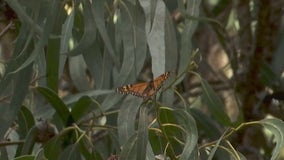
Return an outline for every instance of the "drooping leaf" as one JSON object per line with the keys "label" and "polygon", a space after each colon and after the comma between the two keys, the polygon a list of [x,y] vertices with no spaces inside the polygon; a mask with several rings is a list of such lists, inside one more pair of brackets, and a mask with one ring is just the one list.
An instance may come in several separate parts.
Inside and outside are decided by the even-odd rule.
{"label": "drooping leaf", "polygon": [[32,65],[29,65],[29,66],[19,72],[16,77],[15,86],[13,89],[13,93],[11,101],[9,104],[5,103],[0,103],[0,122],[1,120],[0,136],[2,136],[3,137],[5,133],[15,119],[21,107],[25,97],[28,90],[29,85],[32,72]]}
{"label": "drooping leaf", "polygon": [[279,119],[264,119],[260,121],[261,126],[262,125],[271,132],[274,136],[274,138],[276,145],[273,150],[271,160],[276,160],[278,157],[281,151],[283,150],[284,146],[284,122]]}
{"label": "drooping leaf", "polygon": [[120,154],[120,159],[126,159],[124,160],[129,159],[133,159],[133,160],[137,158],[137,149],[136,151],[137,145],[137,134],[133,134],[133,135],[129,137],[129,138],[122,147],[122,152]]}
{"label": "drooping leaf", "polygon": [[77,101],[82,97],[85,96],[94,97],[96,96],[109,94],[115,92],[112,90],[88,90],[90,91],[86,91],[82,92],[69,96],[65,98],[64,97],[64,102],[67,106],[68,105]]}
{"label": "drooping leaf", "polygon": [[126,83],[130,83],[130,82],[135,80],[136,78],[135,74],[137,69],[136,69],[135,65],[136,61],[135,56],[136,56],[135,51],[135,45],[136,47],[135,40],[135,31],[133,27],[134,25],[133,19],[132,15],[127,12],[133,7],[130,3],[129,5],[125,5],[120,11],[120,12],[116,26],[122,39],[123,48],[124,48],[122,65],[121,66],[117,80],[114,85],[121,85]]}
{"label": "drooping leaf", "polygon": [[31,155],[23,155],[25,156],[21,156],[13,159],[14,160],[35,160],[35,156]]}
{"label": "drooping leaf", "polygon": [[[98,103],[99,102],[96,102],[91,98],[87,96],[83,96],[76,102],[72,108],[71,113],[71,114],[74,119],[74,121],[78,121],[79,120],[85,116],[91,113],[94,115],[92,116],[100,116],[100,118],[103,114],[101,113],[101,109]],[[96,117],[95,117],[93,118],[98,118]]]}
{"label": "drooping leaf", "polygon": [[62,30],[61,32],[62,38],[60,40],[60,49],[59,53],[60,53],[59,61],[59,65],[58,72],[59,76],[61,76],[63,72],[65,64],[67,57],[67,55],[66,54],[69,48],[70,39],[72,38],[72,30],[74,26],[74,22],[75,12],[73,7],[71,12],[67,17],[65,21],[62,26]]}
{"label": "drooping leaf", "polygon": [[190,159],[191,156],[196,154],[195,151],[196,153],[195,147],[196,149],[198,138],[198,133],[195,121],[191,115],[186,112],[182,110],[178,110],[174,113],[176,113],[176,117],[179,123],[178,123],[183,129],[185,135],[184,146],[183,150],[180,156],[180,158],[181,160],[185,160]]}
{"label": "drooping leaf", "polygon": [[36,89],[42,94],[51,105],[56,111],[56,112],[59,116],[60,117],[63,124],[66,124],[70,115],[70,113],[67,107],[64,103],[58,96],[57,94],[50,89],[49,88],[41,87],[37,87]]}
{"label": "drooping leaf", "polygon": [[21,155],[25,155],[33,153],[32,152],[32,150],[36,142],[36,138],[38,135],[37,136],[38,132],[38,129],[35,125],[28,133],[24,144],[21,151]]}
{"label": "drooping leaf", "polygon": [[58,159],[59,156],[62,151],[61,145],[62,147],[62,145],[60,141],[61,139],[61,137],[57,136],[55,137],[48,142],[44,147],[44,154],[47,159]]}
{"label": "drooping leaf", "polygon": [[[198,22],[199,21],[188,19],[186,19],[184,24],[183,31],[181,34],[180,49],[181,47],[180,52],[179,65],[178,72],[179,74],[185,71],[189,63],[190,58],[192,51],[192,38],[193,34],[196,29]],[[187,0],[186,3],[187,4],[185,7],[184,2],[185,1],[180,0],[178,0],[179,8],[182,12],[183,13],[196,17],[200,16],[199,15],[199,9],[201,1],[202,0]]]}
{"label": "drooping leaf", "polygon": [[118,60],[115,56],[115,52],[112,45],[110,44],[112,44],[109,37],[107,32],[106,29],[104,17],[104,11],[102,10],[104,7],[104,1],[93,1],[92,6],[92,14],[95,20],[95,23],[99,33],[100,33],[101,36],[107,49],[106,55],[108,53],[111,58],[112,62],[114,62],[115,66],[118,67],[120,62]]}
{"label": "drooping leaf", "polygon": [[156,77],[160,75],[161,74],[166,72],[165,66],[166,62],[165,51],[165,23],[166,11],[166,7],[163,1],[161,0],[157,0],[157,2],[155,10],[155,14],[151,30],[147,37],[147,40],[151,56],[152,62],[152,69],[154,77]]}
{"label": "drooping leaf", "polygon": [[135,97],[129,97],[120,105],[122,106],[118,115],[118,120],[117,124],[118,130],[119,141],[121,145],[125,144],[125,143],[135,132],[135,127],[136,115],[139,109],[142,99]]}
{"label": "drooping leaf", "polygon": [[220,97],[216,94],[212,88],[205,80],[201,79],[201,83],[202,89],[203,92],[202,97],[209,110],[212,114],[216,120],[217,120],[224,125],[229,126],[227,125],[231,125],[231,121],[230,119],[224,110],[225,110],[225,106]]}
{"label": "drooping leaf", "polygon": [[[30,129],[35,125],[35,121],[33,115],[27,107],[23,106],[22,105],[21,109],[18,114],[17,118],[19,127],[18,130],[19,138],[22,139],[26,139],[26,143],[28,140],[26,137],[28,134]],[[22,146],[18,146],[16,156],[21,155],[20,153],[22,149]]]}
{"label": "drooping leaf", "polygon": [[92,12],[92,3],[91,5],[90,1],[82,1],[83,10],[84,26],[84,32],[83,36],[79,41],[78,45],[73,49],[67,53],[68,55],[72,56],[76,56],[81,54],[84,52],[88,51],[87,49],[91,46],[95,39],[96,35],[95,28],[96,30],[94,19]]}
{"label": "drooping leaf", "polygon": [[82,56],[83,55],[77,55],[79,56],[74,56],[69,58],[69,68],[70,76],[72,80],[73,83],[79,91],[86,91],[91,89],[91,86],[89,81],[88,80],[88,75],[86,73],[86,69],[84,60]]}
{"label": "drooping leaf", "polygon": [[146,107],[142,107],[140,108],[139,121],[138,127],[137,140],[137,160],[145,160],[146,158],[147,145],[148,139],[148,128],[147,111],[148,111]]}
{"label": "drooping leaf", "polygon": [[[213,120],[212,122],[212,119],[200,111],[194,108],[190,110],[191,115],[193,116],[197,124],[198,128],[200,128],[205,134],[206,132],[206,137],[207,137],[212,141],[216,140],[217,139],[221,136],[221,133],[216,126],[216,124],[215,125]],[[214,122],[217,123],[216,121]]]}
{"label": "drooping leaf", "polygon": [[81,159],[80,150],[78,144],[72,144],[68,146],[67,146],[59,156],[58,160],[59,159],[72,160],[74,160]]}
{"label": "drooping leaf", "polygon": [[180,130],[179,125],[177,122],[177,119],[175,115],[173,110],[169,108],[164,107],[160,107],[158,111],[158,118],[157,116],[160,126],[161,124],[160,128],[163,136],[162,140],[165,141],[162,149],[165,153],[161,153],[164,154],[172,159],[176,159],[176,156],[182,152],[182,148],[180,144],[175,140],[177,139],[181,139],[183,136],[182,130]]}

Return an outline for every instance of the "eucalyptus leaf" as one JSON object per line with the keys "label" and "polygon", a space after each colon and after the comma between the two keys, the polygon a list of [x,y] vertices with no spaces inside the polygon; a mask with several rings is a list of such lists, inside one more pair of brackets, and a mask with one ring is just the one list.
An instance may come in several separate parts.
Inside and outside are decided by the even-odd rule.
{"label": "eucalyptus leaf", "polygon": [[142,101],[140,98],[133,97],[129,97],[120,105],[122,106],[118,115],[118,120],[117,124],[118,130],[119,141],[121,145],[125,144],[125,143],[135,132],[135,128],[136,114],[138,113],[139,107]]}
{"label": "eucalyptus leaf", "polygon": [[273,118],[274,119],[264,119],[260,121],[261,126],[262,125],[267,129],[274,135],[274,139],[276,143],[276,145],[273,150],[271,160],[275,160],[279,158],[278,157],[281,151],[283,150],[284,146],[284,122],[282,120]]}
{"label": "eucalyptus leaf", "polygon": [[148,129],[147,112],[148,110],[145,106],[140,108],[139,121],[138,127],[137,140],[137,160],[145,160],[146,158],[147,145],[148,139]]}
{"label": "eucalyptus leaf", "polygon": [[[15,119],[21,107],[25,97],[28,90],[29,85],[31,77],[32,71],[32,65],[29,65],[29,66],[25,68],[18,73],[17,74],[15,81],[15,86],[13,89],[13,93],[11,101],[9,104],[5,103],[0,103],[0,122],[1,120],[0,136],[4,137],[5,133]],[[24,79],[21,77],[25,77]]]}
{"label": "eucalyptus leaf", "polygon": [[120,159],[136,159],[137,157],[137,149],[136,151],[137,143],[137,135],[135,134],[133,134],[126,142],[122,147],[122,152],[120,154]]}
{"label": "eucalyptus leaf", "polygon": [[41,87],[37,87],[37,89],[47,100],[56,111],[56,112],[59,116],[64,125],[65,124],[66,124],[70,115],[70,113],[67,107],[64,103],[58,96],[57,94],[50,89],[49,88]]}
{"label": "eucalyptus leaf", "polygon": [[225,106],[220,97],[216,94],[212,88],[206,81],[202,79],[201,82],[203,93],[202,98],[207,106],[209,110],[212,114],[216,120],[217,120],[224,125],[232,125],[230,118],[228,116],[224,110],[225,108]]}
{"label": "eucalyptus leaf", "polygon": [[154,77],[156,77],[160,75],[161,74],[166,72],[165,67],[166,62],[165,51],[165,23],[166,11],[166,7],[163,1],[161,0],[157,0],[157,3],[155,11],[155,16],[153,22],[152,28],[150,32],[147,37],[147,40],[151,56],[152,62],[152,69]]}

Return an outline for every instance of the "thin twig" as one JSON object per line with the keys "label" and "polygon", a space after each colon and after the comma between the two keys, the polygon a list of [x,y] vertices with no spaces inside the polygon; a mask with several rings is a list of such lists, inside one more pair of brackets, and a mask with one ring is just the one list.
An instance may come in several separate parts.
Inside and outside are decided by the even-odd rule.
{"label": "thin twig", "polygon": [[0,38],[2,38],[2,37],[10,28],[13,24],[13,21],[10,21],[8,25],[2,30],[0,34]]}

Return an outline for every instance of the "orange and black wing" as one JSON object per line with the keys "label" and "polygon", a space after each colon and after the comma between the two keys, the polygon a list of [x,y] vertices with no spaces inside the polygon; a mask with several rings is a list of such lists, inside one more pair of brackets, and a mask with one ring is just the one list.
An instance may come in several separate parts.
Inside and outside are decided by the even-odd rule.
{"label": "orange and black wing", "polygon": [[154,88],[156,92],[160,89],[163,84],[163,82],[167,80],[169,78],[170,72],[167,72],[163,74],[156,78],[153,82]]}
{"label": "orange and black wing", "polygon": [[163,83],[166,79],[168,79],[170,73],[168,72],[166,72],[155,79],[155,80],[148,82],[133,84],[126,85],[118,88],[117,87],[116,91],[123,94],[131,94],[135,96],[141,97],[145,99],[147,99],[154,95],[161,87]]}
{"label": "orange and black wing", "polygon": [[145,91],[146,91],[149,85],[149,83],[147,82],[143,82],[145,83],[130,84],[117,88],[116,91],[122,94],[131,94],[135,96],[142,97],[144,98],[146,95],[145,96]]}

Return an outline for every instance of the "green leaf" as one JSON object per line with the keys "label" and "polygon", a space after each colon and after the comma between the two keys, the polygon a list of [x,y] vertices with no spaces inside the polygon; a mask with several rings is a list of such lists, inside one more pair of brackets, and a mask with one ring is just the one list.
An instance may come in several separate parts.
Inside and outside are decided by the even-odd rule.
{"label": "green leaf", "polygon": [[70,113],[67,107],[64,103],[58,96],[55,92],[48,88],[42,87],[36,87],[37,91],[41,93],[52,106],[56,111],[56,112],[59,116],[64,125],[65,124],[66,124],[68,119],[70,115]]}
{"label": "green leaf", "polygon": [[[172,21],[172,18],[169,12],[170,11],[166,11],[165,28],[165,65],[166,71],[172,72],[169,78],[166,83],[170,83],[176,77],[176,73],[174,72],[178,65],[178,61],[179,55],[177,47],[178,46],[177,42],[176,33],[175,27]],[[174,98],[174,94],[173,90],[169,90],[169,89],[164,92],[163,91],[162,99],[165,105],[173,105],[174,101],[172,101]],[[170,87],[174,87],[174,85]]]}
{"label": "green leaf", "polygon": [[160,107],[159,110],[158,117],[157,117],[159,122],[162,133],[160,133],[164,136],[162,140],[165,141],[162,147],[165,152],[164,154],[165,154],[171,158],[172,159],[176,159],[176,156],[182,152],[182,147],[178,141],[175,139],[182,139],[183,135],[181,128],[180,130],[180,126],[178,123],[174,112],[172,109],[164,107]]}
{"label": "green leaf", "polygon": [[147,106],[144,106],[140,108],[139,121],[138,127],[137,142],[137,160],[145,160],[146,158],[146,154],[148,138],[148,118],[147,114],[148,110],[146,107]]}
{"label": "green leaf", "polygon": [[58,159],[59,156],[62,151],[61,145],[62,147],[62,145],[60,141],[62,138],[58,136],[57,136],[53,138],[44,146],[44,154],[46,158],[51,160],[52,159]]}
{"label": "green leaf", "polygon": [[83,155],[85,159],[98,159],[98,160],[102,159],[99,153],[98,153],[94,151],[90,151],[89,148],[91,147],[95,147],[89,144],[90,143],[89,141],[89,137],[87,137],[85,136],[84,138],[80,139],[78,146],[80,150],[78,153],[81,153],[82,157]]}
{"label": "green leaf", "polygon": [[110,39],[107,33],[105,23],[104,15],[104,11],[102,10],[104,7],[104,1],[100,1],[100,0],[98,1],[93,1],[92,6],[92,14],[95,20],[96,25],[98,29],[98,31],[104,42],[105,47],[106,45],[107,50],[106,54],[110,54],[109,55],[114,63],[116,67],[118,67],[120,63],[116,57],[115,56],[115,52],[111,44],[112,44]]}
{"label": "green leaf", "polygon": [[[13,53],[12,59],[9,62],[5,70],[6,70],[4,75],[0,83],[0,94],[2,95],[3,93],[7,94],[11,94],[11,88],[7,88],[10,87],[11,87],[11,83],[17,76],[15,73],[19,73],[14,71],[18,69],[30,55],[31,52],[33,52],[33,44],[31,40],[34,35],[34,33],[28,30],[30,29],[25,25],[23,25],[20,30],[20,32],[17,38],[17,39]],[[12,74],[10,73],[14,73],[15,74]]]}
{"label": "green leaf", "polygon": [[136,69],[135,70],[136,75],[138,75],[140,73],[144,66],[146,60],[147,54],[147,42],[145,28],[145,16],[140,7],[137,3],[132,9],[131,15],[132,13],[133,17],[133,23],[134,23],[132,27],[133,29],[134,39],[135,43],[134,44],[135,64],[134,64]]}
{"label": "green leaf", "polygon": [[47,87],[48,87],[54,91],[57,92],[58,90],[58,79],[59,65],[59,61],[60,53],[59,55],[60,40],[58,39],[53,39],[49,41],[49,44],[47,50],[46,62],[47,78]]}
{"label": "green leaf", "polygon": [[78,144],[74,144],[67,146],[60,155],[58,159],[71,160],[76,160],[81,159],[80,152],[80,150]]}
{"label": "green leaf", "polygon": [[137,158],[137,134],[133,134],[126,142],[122,147],[122,150],[120,154],[120,159],[125,160],[133,160]]}
{"label": "green leaf", "polygon": [[232,125],[230,118],[228,116],[224,110],[225,109],[225,105],[224,104],[220,98],[214,91],[209,84],[205,80],[201,79],[202,91],[203,89],[202,99],[203,99],[205,104],[207,105],[208,109],[212,114],[216,120],[217,120],[222,124],[227,126]]}
{"label": "green leaf", "polygon": [[38,129],[35,125],[28,133],[28,134],[25,139],[25,142],[22,148],[21,155],[24,155],[31,154],[34,146],[35,144],[36,137],[38,136]]}
{"label": "green leaf", "polygon": [[[180,52],[179,65],[178,72],[179,74],[185,71],[187,67],[190,62],[190,58],[192,51],[192,38],[194,31],[195,31],[198,24],[199,23],[195,20],[185,19],[184,27],[183,28],[183,32],[181,33]],[[178,4],[179,8],[182,12],[192,16],[197,17],[199,16],[199,9],[201,1],[202,0],[187,0],[186,3],[182,0],[178,0]],[[186,4],[188,5],[183,5]]]}
{"label": "green leaf", "polygon": [[104,100],[101,105],[104,112],[105,111],[109,110],[112,108],[118,107],[115,105],[121,101],[121,97],[123,97],[122,95],[118,93],[113,93],[115,94],[109,94]]}
{"label": "green leaf", "polygon": [[63,25],[62,24],[62,29],[61,33],[62,37],[60,40],[60,49],[59,54],[60,52],[59,63],[59,76],[61,76],[63,72],[65,64],[67,57],[67,55],[61,53],[66,53],[68,51],[69,47],[70,40],[72,37],[72,31],[74,24],[75,11],[73,9],[71,12],[67,17]]}
{"label": "green leaf", "polygon": [[139,5],[135,4],[125,3],[122,9],[118,10],[118,19],[117,23],[115,27],[117,28],[118,32],[115,33],[115,38],[117,45],[117,50],[123,50],[120,57],[123,57],[122,64],[116,85],[120,85],[124,83],[129,83],[137,78],[136,77],[140,73],[144,66],[145,61],[147,56],[147,46],[146,42],[147,42],[145,30],[145,16],[142,11]]}
{"label": "green leaf", "polygon": [[67,18],[62,26],[62,30],[61,33],[62,37],[60,41],[60,53],[64,53],[68,51],[69,42],[72,37],[72,31],[74,24],[74,19],[75,13],[73,9],[70,14],[67,17]]}
{"label": "green leaf", "polygon": [[[166,61],[165,65],[166,71],[170,71],[171,73],[171,74],[168,81],[170,83],[176,76],[177,75],[173,72],[178,65],[178,60],[179,56],[177,48],[178,43],[177,45],[176,31],[173,24],[171,15],[170,15],[169,11],[166,11],[165,30],[165,61]],[[171,100],[174,99],[174,92],[171,90],[166,90],[163,95],[162,99],[164,103],[164,104],[171,105],[172,105],[174,101]],[[170,86],[173,87],[175,86]]]}
{"label": "green leaf", "polygon": [[94,100],[87,96],[83,96],[76,102],[72,108],[71,114],[75,121],[77,121],[84,116],[90,113],[91,113],[95,114],[95,110],[96,111],[101,112],[99,113],[97,113],[99,117],[99,114],[100,114],[100,117],[103,113],[99,110],[101,110],[99,104],[94,101]]}
{"label": "green leaf", "polygon": [[162,148],[165,144],[166,146],[165,141],[167,140],[162,139],[165,137],[162,137],[159,131],[161,130],[157,129],[159,130],[157,132],[156,128],[155,127],[155,131],[152,127],[149,131],[149,141],[151,145],[152,151],[153,149],[154,154],[157,154],[155,155],[163,153],[163,148]]}
{"label": "green leaf", "polygon": [[87,78],[88,74],[87,76],[85,69],[86,71],[85,63],[82,55],[77,55],[79,56],[74,56],[69,58],[69,68],[70,76],[74,85],[75,85],[76,89],[78,89],[80,91],[86,91],[90,89],[91,89],[90,83],[89,82]]}
{"label": "green leaf", "polygon": [[165,50],[165,23],[166,11],[166,7],[163,1],[162,0],[158,0],[156,5],[155,14],[153,21],[152,27],[150,32],[147,36],[147,40],[151,56],[152,62],[152,69],[154,77],[156,77],[160,75],[161,74],[166,72],[165,67],[166,63]]}
{"label": "green leaf", "polygon": [[[112,74],[113,70],[113,63],[112,63],[108,54],[106,54],[106,50],[104,51],[103,62],[103,71],[101,77],[102,75],[101,83],[102,81],[101,86],[103,88],[108,88],[112,87],[112,82],[111,80],[113,76]],[[98,76],[100,75],[95,75]]]}
{"label": "green leaf", "polygon": [[[19,126],[18,129],[19,138],[22,139],[26,139],[25,145],[28,140],[26,137],[30,129],[35,125],[35,121],[33,115],[30,111],[29,109],[24,106],[22,106],[21,109],[18,114],[17,118],[18,122],[17,120]],[[18,146],[16,155],[19,155],[22,149],[22,146]]]}
{"label": "green leaf", "polygon": [[92,102],[92,99],[90,97],[84,96],[82,97],[76,102],[72,108],[71,113],[71,114],[75,121],[77,121],[88,112],[90,111],[90,108],[89,107]]}
{"label": "green leaf", "polygon": [[[58,86],[59,68],[59,64],[62,63],[60,60],[64,60],[64,58],[60,58],[60,44],[61,40],[59,35],[63,34],[62,33],[62,20],[66,14],[66,12],[63,7],[62,8],[59,1],[53,0],[50,12],[47,19],[46,24],[44,27],[44,30],[43,39],[49,40],[48,41],[46,59],[47,81],[47,86],[54,91],[58,92]],[[51,33],[57,37],[50,37]],[[43,41],[44,42],[43,44],[47,43],[47,42]]]}
{"label": "green leaf", "polygon": [[102,89],[103,83],[106,77],[105,77],[103,73],[104,73],[105,69],[103,65],[103,56],[99,47],[99,45],[98,43],[94,43],[90,48],[93,52],[83,52],[83,57],[89,71],[93,78],[95,83],[94,86],[97,89]]}
{"label": "green leaf", "polygon": [[147,145],[146,150],[147,148],[146,155],[146,160],[150,160],[155,159],[155,154],[154,156],[153,150],[149,141],[149,139]]}
{"label": "green leaf", "polygon": [[135,45],[136,47],[135,40],[135,32],[133,27],[134,25],[133,18],[131,14],[129,14],[130,11],[133,6],[130,4],[128,5],[124,5],[124,6],[120,11],[120,12],[117,23],[117,28],[118,32],[122,38],[123,46],[124,50],[123,55],[123,59],[119,74],[117,80],[117,82],[115,82],[115,85],[121,85],[126,83],[130,83],[130,82],[135,80],[137,71],[136,73],[135,58],[136,54],[135,53]]}
{"label": "green leaf", "polygon": [[0,132],[0,136],[4,137],[5,134],[8,129],[12,123],[15,119],[21,107],[29,87],[31,75],[32,73],[32,65],[29,65],[28,67],[20,71],[16,76],[15,86],[13,89],[13,93],[12,98],[10,104],[4,103],[0,103],[0,117],[1,125]]}
{"label": "green leaf", "polygon": [[209,155],[208,160],[212,160],[214,155],[215,155],[215,154],[217,150],[220,146],[220,144],[223,139],[223,138],[225,135],[224,134],[221,136],[220,137],[215,145],[211,151]]}
{"label": "green leaf", "polygon": [[77,101],[82,97],[85,96],[93,97],[101,95],[109,94],[115,92],[112,90],[90,90],[88,91],[80,92],[76,94],[69,96],[65,98],[64,97],[64,102],[68,105]]}
{"label": "green leaf", "polygon": [[95,27],[96,26],[94,20],[94,18],[92,14],[92,7],[90,1],[82,1],[83,10],[84,26],[84,33],[79,43],[74,49],[67,53],[68,55],[72,56],[76,56],[82,54],[82,53],[87,51],[87,49],[91,46],[94,41],[96,36]]}
{"label": "green leaf", "polygon": [[[43,34],[41,34],[41,36],[39,40],[36,39],[35,42],[36,40],[35,44],[34,49],[29,56],[25,58],[19,67],[9,73],[15,73],[25,68],[29,65],[34,62],[38,55],[43,53],[43,48],[45,44],[46,44],[53,27],[53,26],[55,23],[55,19],[57,19],[53,17],[57,17],[58,11],[60,11],[59,6],[60,6],[58,2],[59,1],[53,0],[50,7],[50,11],[48,16],[47,17],[45,24],[43,28]],[[47,54],[47,58],[48,56],[50,54]],[[39,4],[38,6],[40,6]],[[54,66],[54,63],[53,64]]]}
{"label": "green leaf", "polygon": [[264,119],[260,121],[261,126],[262,125],[271,132],[274,136],[274,138],[276,145],[273,150],[271,160],[276,160],[278,157],[280,153],[283,149],[284,145],[284,122],[282,120],[278,119]]}
{"label": "green leaf", "polygon": [[13,159],[14,160],[35,160],[35,156],[31,155],[23,155],[25,156],[21,156]]}
{"label": "green leaf", "polygon": [[33,115],[29,109],[27,107],[23,106],[22,106],[20,111],[19,112],[17,118],[18,116],[18,123],[19,125],[18,132],[20,136],[20,138],[24,138],[25,136],[31,128],[35,125],[35,121]]}
{"label": "green leaf", "polygon": [[134,97],[130,97],[130,96],[120,105],[122,106],[118,115],[118,120],[117,125],[118,129],[119,141],[122,146],[135,132],[135,126],[136,116],[139,109],[140,103],[141,105],[142,99],[140,98]]}
{"label": "green leaf", "polygon": [[[14,10],[12,11],[15,11],[17,15],[23,24],[26,25],[34,31],[39,35],[41,35],[43,31],[42,30],[38,24],[37,25],[33,19],[31,19],[31,18],[27,13],[24,8],[22,4],[19,3],[19,1],[9,1],[5,2]],[[35,1],[30,1],[31,3],[35,3]]]}
{"label": "green leaf", "polygon": [[176,113],[176,117],[179,123],[177,124],[181,125],[181,126],[185,132],[185,141],[183,150],[181,155],[180,156],[180,160],[186,160],[190,159],[191,156],[197,154],[195,153],[194,153],[196,145],[197,147],[198,137],[198,133],[195,121],[191,115],[186,112],[182,110],[176,110],[175,113]]}
{"label": "green leaf", "polygon": [[196,122],[199,129],[206,134],[206,137],[212,141],[213,141],[217,139],[221,136],[221,132],[220,131],[216,126],[216,123],[218,122],[211,120],[213,119],[207,116],[207,115],[203,113],[199,110],[193,108],[193,109],[190,110],[191,115],[193,116]]}

